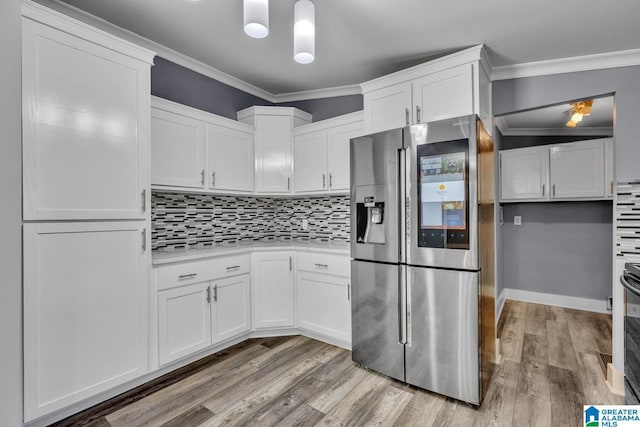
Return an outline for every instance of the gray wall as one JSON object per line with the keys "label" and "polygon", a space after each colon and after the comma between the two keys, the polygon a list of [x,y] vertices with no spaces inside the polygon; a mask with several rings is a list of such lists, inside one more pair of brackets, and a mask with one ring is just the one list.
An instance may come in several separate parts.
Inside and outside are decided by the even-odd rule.
{"label": "gray wall", "polygon": [[[160,57],[155,57],[151,74],[151,90],[153,95],[236,120],[236,112],[245,108],[256,105],[266,106],[277,105],[268,101],[227,85],[218,81]],[[313,122],[361,110],[363,106],[363,100],[362,95],[351,95],[276,104],[280,106],[288,106],[295,107],[312,114]]]}
{"label": "gray wall", "polygon": [[0,166],[0,197],[2,201],[0,212],[0,271],[2,275],[0,288],[0,426],[22,426],[22,336],[21,236],[21,68],[21,53],[20,0],[2,0],[0,4],[0,52],[2,52],[2,65],[0,69]]}
{"label": "gray wall", "polygon": [[[502,240],[502,283],[508,288],[546,293],[550,294],[603,300],[611,295],[612,259],[612,201],[595,201],[593,202],[560,202],[503,204],[504,224],[501,228]],[[513,225],[514,214],[522,217],[522,226]]]}
{"label": "gray wall", "polygon": [[195,108],[236,120],[236,112],[245,108],[256,105],[274,105],[268,101],[237,89],[160,57],[156,56],[154,60],[154,65],[151,70],[151,91],[153,95]]}

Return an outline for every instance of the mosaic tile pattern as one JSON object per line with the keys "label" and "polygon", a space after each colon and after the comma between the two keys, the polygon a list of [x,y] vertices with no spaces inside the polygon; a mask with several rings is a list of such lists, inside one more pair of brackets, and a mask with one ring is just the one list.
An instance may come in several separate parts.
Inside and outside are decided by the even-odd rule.
{"label": "mosaic tile pattern", "polygon": [[[228,245],[251,241],[319,241],[326,242],[336,240],[349,242],[349,196],[333,196],[290,198],[285,199],[243,196],[229,196],[159,192],[153,192],[152,197],[152,250],[167,251]],[[304,231],[302,222],[306,219],[309,227]]]}
{"label": "mosaic tile pattern", "polygon": [[618,257],[624,257],[631,256],[636,257],[640,256],[640,181],[634,181],[632,182],[618,182],[616,188],[616,208],[615,212],[616,226],[616,253]]}

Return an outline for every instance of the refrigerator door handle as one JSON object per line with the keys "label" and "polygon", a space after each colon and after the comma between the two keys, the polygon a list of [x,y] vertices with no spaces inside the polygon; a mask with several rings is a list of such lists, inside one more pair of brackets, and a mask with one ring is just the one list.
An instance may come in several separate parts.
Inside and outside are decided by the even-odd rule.
{"label": "refrigerator door handle", "polygon": [[399,247],[398,249],[400,262],[406,262],[407,259],[406,254],[406,229],[407,225],[406,216],[407,212],[406,193],[406,179],[405,181],[407,161],[406,159],[407,149],[398,149],[398,169],[399,173],[398,180],[398,196],[399,227],[398,234],[400,238],[399,241]]}
{"label": "refrigerator door handle", "polygon": [[399,327],[399,344],[407,344],[407,306],[406,283],[406,266],[399,266],[398,290],[399,294],[398,303]]}
{"label": "refrigerator door handle", "polygon": [[[411,305],[412,297],[411,293],[412,289],[411,273],[407,271],[405,274],[406,296],[405,294],[406,301],[405,305],[406,315],[405,319],[406,341],[406,345],[411,348],[412,344],[412,310]],[[408,270],[407,266],[403,267]]]}

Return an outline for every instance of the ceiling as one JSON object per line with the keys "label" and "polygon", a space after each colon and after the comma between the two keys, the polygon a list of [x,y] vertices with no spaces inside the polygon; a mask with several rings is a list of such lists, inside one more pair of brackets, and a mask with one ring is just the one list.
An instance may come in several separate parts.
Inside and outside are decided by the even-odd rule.
{"label": "ceiling", "polygon": [[614,96],[594,99],[591,114],[587,116],[574,128],[566,128],[565,123],[569,120],[572,107],[568,103],[545,107],[502,116],[496,118],[496,125],[502,135],[507,136],[525,135],[536,136],[582,135],[613,136]]}
{"label": "ceiling", "polygon": [[316,60],[310,65],[296,64],[293,59],[293,7],[296,0],[271,0],[270,5],[270,35],[264,39],[253,39],[245,35],[242,28],[242,0],[57,0],[80,9],[167,47],[273,94],[280,94],[357,84],[407,67],[437,56],[479,44],[486,44],[493,66],[500,66],[640,48],[640,2],[636,0],[562,0],[511,1],[499,0],[472,1],[466,0],[314,0],[316,11]]}

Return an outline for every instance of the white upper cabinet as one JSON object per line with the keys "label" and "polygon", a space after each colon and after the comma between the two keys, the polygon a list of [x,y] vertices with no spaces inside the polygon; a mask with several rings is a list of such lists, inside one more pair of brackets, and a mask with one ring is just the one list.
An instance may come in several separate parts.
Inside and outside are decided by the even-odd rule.
{"label": "white upper cabinet", "polygon": [[604,145],[602,139],[557,145],[550,148],[550,163],[551,197],[555,199],[588,198],[603,198],[605,194],[604,187]]}
{"label": "white upper cabinet", "polygon": [[207,159],[208,171],[207,175],[208,187],[213,190],[224,190],[244,192],[251,192],[254,188],[254,133],[216,125],[208,125],[207,130]]}
{"label": "white upper cabinet", "polygon": [[253,253],[253,278],[252,285],[253,311],[254,315],[253,322],[254,329],[294,327],[294,276],[293,272],[294,252],[280,252]]}
{"label": "white upper cabinet", "polygon": [[343,193],[348,191],[350,187],[350,139],[363,134],[363,117],[361,112],[356,112],[299,127],[294,130],[294,187],[296,193]]}
{"label": "white upper cabinet", "polygon": [[23,66],[23,203],[25,220],[106,219],[144,219],[143,191],[148,188],[148,167],[150,68],[153,53],[107,34],[73,22],[34,4],[23,4],[22,42]]}
{"label": "white upper cabinet", "polygon": [[613,190],[613,141],[609,138],[507,150],[500,151],[500,182],[502,202],[568,200],[594,200],[611,198]]}
{"label": "white upper cabinet", "polygon": [[204,188],[205,180],[205,151],[206,127],[204,123],[191,118],[164,110],[153,108],[151,114],[151,183],[157,185],[192,188]]}
{"label": "white upper cabinet", "polygon": [[323,191],[328,188],[327,155],[328,157],[327,140],[327,134],[326,130],[308,133],[294,137],[294,180],[296,192],[314,192]]}
{"label": "white upper cabinet", "polygon": [[403,127],[408,125],[413,122],[412,86],[411,82],[403,82],[371,91],[363,92],[364,116],[364,125],[367,133],[375,133],[381,131]]}
{"label": "white upper cabinet", "polygon": [[500,179],[501,201],[519,201],[549,199],[549,153],[547,147],[532,147],[528,148],[506,150],[500,152]]}
{"label": "white upper cabinet", "polygon": [[65,407],[129,381],[146,373],[148,349],[148,280],[149,252],[145,248],[148,244],[148,233],[144,233],[145,221],[30,223],[24,224],[24,389],[25,417],[27,421]]}
{"label": "white upper cabinet", "polygon": [[242,123],[156,97],[152,97],[151,146],[151,183],[155,188],[193,190],[209,192],[252,192],[254,188],[254,127]]}
{"label": "white upper cabinet", "polygon": [[613,199],[614,189],[614,143],[613,138],[602,139],[604,143],[605,157],[605,178],[604,182],[606,195],[605,197],[609,199]]}
{"label": "white upper cabinet", "polygon": [[489,76],[491,67],[483,46],[480,45],[415,66],[362,84],[364,108],[364,127],[367,134],[411,125],[472,114],[477,114],[485,124],[486,129],[492,131],[491,100],[491,85]]}
{"label": "white upper cabinet", "polygon": [[287,107],[250,107],[237,113],[239,121],[255,126],[255,171],[256,193],[271,193],[275,194],[290,193],[293,189],[292,176],[293,172],[292,139],[292,130],[297,127],[311,122],[311,115],[295,108]]}
{"label": "white upper cabinet", "polygon": [[415,105],[415,123],[424,123],[454,117],[473,114],[473,83],[472,64],[466,64],[454,68],[428,75],[413,81],[413,101]]}
{"label": "white upper cabinet", "polygon": [[363,135],[364,130],[362,119],[356,122],[336,127],[328,130],[328,157],[329,179],[329,190],[332,192],[345,192],[350,190],[350,139]]}

